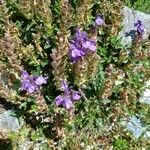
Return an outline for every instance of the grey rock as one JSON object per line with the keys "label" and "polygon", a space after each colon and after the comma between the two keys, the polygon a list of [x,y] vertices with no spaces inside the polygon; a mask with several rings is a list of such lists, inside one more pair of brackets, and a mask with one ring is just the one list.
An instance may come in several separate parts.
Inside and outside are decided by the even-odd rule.
{"label": "grey rock", "polygon": [[[144,26],[144,33],[143,40],[146,39],[148,39],[148,37],[150,34],[150,15],[137,11],[136,11],[125,6],[123,10],[124,17],[123,22],[123,28],[119,34],[119,37],[122,37],[122,43],[123,45],[127,45],[130,46],[132,42],[133,38],[134,39],[136,32],[134,25],[134,22],[138,20],[138,19],[141,20]],[[142,97],[140,97],[139,101],[142,103],[150,104],[150,89],[146,89],[144,92]],[[150,86],[150,83],[149,84]]]}
{"label": "grey rock", "polygon": [[124,119],[124,120],[121,124],[127,128],[128,130],[132,132],[134,137],[137,139],[143,134],[143,137],[148,138],[149,140],[150,136],[150,131],[147,131],[147,130],[149,126],[143,126],[140,119],[135,116],[131,116],[129,117]]}
{"label": "grey rock", "polygon": [[11,110],[7,110],[9,111],[6,111],[0,114],[0,132],[4,133],[12,131],[14,131],[14,132],[21,128],[21,125],[18,119],[19,118],[14,117],[11,115],[12,111]]}
{"label": "grey rock", "polygon": [[18,150],[27,150],[31,149],[36,150],[43,150],[43,148],[42,144],[47,143],[47,141],[43,139],[44,140],[41,140],[38,144],[36,141],[32,141],[27,138],[24,138],[26,139],[22,139],[24,140],[22,141],[18,144],[19,146],[18,145]]}
{"label": "grey rock", "polygon": [[139,98],[139,102],[143,103],[150,104],[150,89],[147,87],[150,87],[150,81],[148,81],[147,80],[146,84],[145,88],[146,87],[145,91],[144,91],[142,96]]}
{"label": "grey rock", "polygon": [[141,98],[140,96],[139,102],[147,104],[150,104],[150,96],[148,97],[142,96]]}
{"label": "grey rock", "polygon": [[28,139],[24,139],[20,144],[19,142],[18,150],[27,150],[31,149],[33,145],[33,141],[31,141]]}
{"label": "grey rock", "polygon": [[144,32],[145,30],[144,34],[143,39],[147,39],[150,33],[150,15],[137,11],[136,11],[125,6],[123,10],[124,17],[123,22],[123,28],[119,34],[120,37],[122,37],[122,44],[125,45],[131,45],[133,39],[134,39],[136,31],[134,26],[134,22],[138,19],[141,20],[144,26]]}

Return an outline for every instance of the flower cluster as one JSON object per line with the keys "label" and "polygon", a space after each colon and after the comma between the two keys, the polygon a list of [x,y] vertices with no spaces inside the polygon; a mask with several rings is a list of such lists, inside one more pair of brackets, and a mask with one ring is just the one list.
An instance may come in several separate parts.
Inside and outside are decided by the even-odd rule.
{"label": "flower cluster", "polygon": [[137,20],[134,24],[134,26],[135,26],[138,33],[142,36],[144,35],[144,27],[141,20]]}
{"label": "flower cluster", "polygon": [[62,81],[62,89],[64,93],[62,94],[64,95],[60,95],[55,98],[55,104],[58,106],[63,106],[67,108],[68,109],[72,108],[73,106],[73,102],[75,102],[75,101],[80,99],[81,97],[81,93],[79,91],[75,91],[70,88],[72,87],[69,87],[65,81]]}
{"label": "flower cluster", "polygon": [[21,82],[21,90],[24,91],[25,91],[31,94],[32,93],[38,90],[39,88],[42,84],[46,84],[47,82],[48,77],[36,76],[32,76],[27,73],[27,71],[23,70],[21,72],[21,79],[22,77]]}
{"label": "flower cluster", "polygon": [[87,36],[86,32],[84,31],[80,31],[80,29],[76,29],[76,33],[73,40],[70,41],[70,53],[72,62],[75,63],[80,59],[83,59],[86,54],[90,51],[96,51],[96,41],[93,39],[89,39]]}

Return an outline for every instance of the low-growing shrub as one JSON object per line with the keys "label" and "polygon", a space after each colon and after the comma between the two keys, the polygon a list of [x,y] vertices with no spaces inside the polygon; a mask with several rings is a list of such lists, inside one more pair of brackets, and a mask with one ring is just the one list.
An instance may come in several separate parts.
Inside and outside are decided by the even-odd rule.
{"label": "low-growing shrub", "polygon": [[[1,1],[0,8],[0,50],[0,97],[11,105],[15,110],[16,116],[23,117],[27,126],[30,126],[30,131],[27,136],[32,138],[34,132],[42,132],[48,141],[49,147],[64,149],[101,149],[99,148],[107,149],[113,146],[117,149],[126,149],[128,145],[127,141],[131,141],[131,136],[119,126],[119,120],[123,117],[132,114],[136,114],[137,100],[144,89],[144,85],[150,76],[150,67],[149,63],[150,53],[150,45],[149,41],[143,39],[144,29],[143,24],[139,19],[134,23],[136,36],[131,45],[123,45],[118,34],[122,28],[122,24],[123,14],[122,15],[123,2],[119,1],[100,0],[46,0],[42,1],[38,0],[32,1],[5,0],[7,1]],[[131,147],[137,146],[135,142]]]}

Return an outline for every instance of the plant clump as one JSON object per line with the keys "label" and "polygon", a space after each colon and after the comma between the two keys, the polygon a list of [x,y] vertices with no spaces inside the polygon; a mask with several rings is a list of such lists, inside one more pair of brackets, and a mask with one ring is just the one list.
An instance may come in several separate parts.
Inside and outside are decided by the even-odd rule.
{"label": "plant clump", "polygon": [[146,123],[150,121],[144,116],[148,116],[148,109],[143,110],[149,106],[142,105],[137,101],[145,87],[145,82],[150,79],[150,42],[142,39],[145,32],[145,28],[142,20],[136,20],[133,25],[136,33],[131,45],[123,45],[118,34],[122,28],[122,22],[123,16],[122,12],[123,4],[121,0],[112,1],[108,0],[54,0],[45,0],[41,1],[37,0],[28,0],[24,1],[12,0],[8,0],[4,1],[0,0],[0,101],[0,105],[5,107],[4,103],[15,110],[14,114],[24,119],[24,127],[17,133],[11,133],[7,135],[12,141],[14,149],[18,149],[22,139],[28,139],[32,143],[29,149],[34,149],[38,142],[41,149],[69,149],[71,150],[78,149],[135,149],[148,148],[149,141],[142,137],[136,141],[131,133],[122,126],[121,119],[142,113],[144,118]]}

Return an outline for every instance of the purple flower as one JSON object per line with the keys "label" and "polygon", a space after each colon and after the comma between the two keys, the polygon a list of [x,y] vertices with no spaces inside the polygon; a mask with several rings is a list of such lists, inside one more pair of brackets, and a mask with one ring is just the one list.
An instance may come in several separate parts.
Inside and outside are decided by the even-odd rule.
{"label": "purple flower", "polygon": [[31,94],[32,93],[38,90],[38,86],[36,84],[32,83],[30,83],[26,89],[27,92]]}
{"label": "purple flower", "polygon": [[67,108],[68,109],[69,109],[73,107],[73,103],[69,97],[65,96],[62,96],[60,95],[55,98],[55,103],[57,106],[61,106],[61,105]]}
{"label": "purple flower", "polygon": [[21,72],[21,78],[25,79],[29,78],[29,73],[28,75],[27,71],[23,70]]}
{"label": "purple flower", "polygon": [[22,77],[21,82],[21,90],[25,91],[31,94],[32,93],[38,90],[39,88],[39,86],[43,85],[41,84],[46,84],[47,82],[48,77],[46,77],[38,76],[40,77],[36,76],[31,76],[26,72],[28,71],[22,70],[21,73],[21,79]]}
{"label": "purple flower", "polygon": [[71,89],[64,80],[63,82],[62,80],[62,88],[64,92],[62,95],[58,95],[55,99],[55,102],[56,106],[62,106],[68,109],[72,108],[73,106],[73,102],[75,102],[75,101],[80,99],[81,97],[81,93],[78,91],[71,90]]}
{"label": "purple flower", "polygon": [[62,105],[64,100],[63,96],[60,95],[56,97],[55,100],[55,104],[58,106]]}
{"label": "purple flower", "polygon": [[85,44],[83,41],[83,47],[92,51],[96,51],[96,41],[94,40],[88,40],[90,41],[85,41]]}
{"label": "purple flower", "polygon": [[68,84],[67,85],[66,81],[63,80],[62,83],[62,92],[63,90],[65,94],[70,94],[70,90]]}
{"label": "purple flower", "polygon": [[78,60],[83,59],[86,54],[90,51],[96,51],[96,41],[92,39],[90,39],[88,38],[86,33],[85,31],[81,31],[78,29],[76,29],[76,33],[73,39],[73,40],[70,41],[70,56],[73,63],[76,63]]}
{"label": "purple flower", "polygon": [[105,24],[105,23],[100,14],[98,14],[96,15],[95,26],[101,26]]}
{"label": "purple flower", "polygon": [[78,91],[73,91],[72,94],[72,100],[75,100],[73,101],[78,100],[81,98],[81,93]]}
{"label": "purple flower", "polygon": [[40,85],[48,83],[47,82],[48,77],[46,77],[38,76],[40,77],[36,77],[35,81],[36,85],[40,86]]}
{"label": "purple flower", "polygon": [[69,99],[65,98],[65,100],[63,102],[63,106],[67,108],[68,109],[72,108],[73,106],[73,101],[72,103],[71,99],[67,98]]}
{"label": "purple flower", "polygon": [[142,36],[144,35],[144,27],[141,20],[137,20],[134,24],[134,26],[135,26],[138,33]]}

